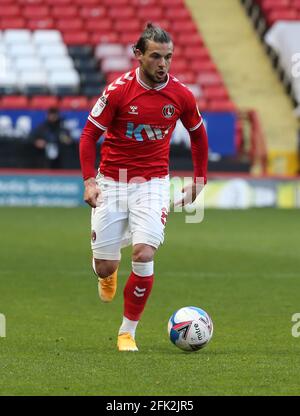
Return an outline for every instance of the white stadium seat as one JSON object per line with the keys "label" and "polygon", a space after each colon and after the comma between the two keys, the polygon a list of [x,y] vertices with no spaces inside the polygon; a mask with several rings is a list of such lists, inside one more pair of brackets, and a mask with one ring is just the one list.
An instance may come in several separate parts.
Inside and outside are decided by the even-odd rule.
{"label": "white stadium seat", "polygon": [[186,85],[192,92],[196,99],[199,99],[202,95],[202,91],[199,85],[197,84],[186,84]]}
{"label": "white stadium seat", "polygon": [[68,56],[68,52],[66,47],[64,44],[56,43],[57,44],[44,45],[46,44],[39,45],[37,48],[37,52],[39,56],[44,58],[51,57],[57,57]]}
{"label": "white stadium seat", "polygon": [[9,71],[10,72],[6,71],[1,74],[0,75],[0,86],[9,86],[7,87],[15,86],[17,83],[18,77],[16,73],[11,70]]}
{"label": "white stadium seat", "polygon": [[15,67],[17,71],[38,71],[42,69],[42,61],[35,56],[33,57],[19,57],[15,59]]}
{"label": "white stadium seat", "polygon": [[95,53],[96,58],[98,59],[102,59],[108,57],[118,56],[118,57],[122,56],[126,56],[126,50],[122,45],[118,44],[101,44],[97,46]]}
{"label": "white stadium seat", "polygon": [[54,71],[49,74],[48,82],[50,87],[59,87],[57,86],[66,87],[75,87],[79,86],[80,81],[80,77],[76,71],[71,69],[71,70]]}
{"label": "white stadium seat", "polygon": [[25,57],[32,57],[36,56],[37,52],[35,47],[34,45],[30,43],[26,43],[22,44],[23,43],[20,43],[16,44],[12,44],[7,50],[8,55],[12,57],[12,58]]}
{"label": "white stadium seat", "polygon": [[67,70],[75,68],[73,62],[71,58],[67,56],[63,56],[65,57],[48,57],[44,59],[43,64],[45,68],[47,71],[62,70]]}
{"label": "white stadium seat", "polygon": [[37,71],[33,72],[31,71],[25,72],[21,72],[19,76],[18,83],[20,87],[33,86],[46,86],[47,84],[47,74],[46,72],[42,70],[43,71]]}
{"label": "white stadium seat", "polygon": [[33,42],[37,45],[41,45],[43,44],[45,45],[63,43],[62,37],[60,32],[56,30],[37,30],[33,33],[32,38]]}
{"label": "white stadium seat", "polygon": [[7,44],[11,44],[22,43],[22,44],[31,42],[31,32],[28,30],[23,29],[19,30],[15,29],[9,29],[5,31],[4,30],[2,40]]}
{"label": "white stadium seat", "polygon": [[131,64],[130,60],[126,57],[113,57],[109,58],[104,58],[101,64],[101,68],[104,73],[116,71],[129,71],[131,68]]}

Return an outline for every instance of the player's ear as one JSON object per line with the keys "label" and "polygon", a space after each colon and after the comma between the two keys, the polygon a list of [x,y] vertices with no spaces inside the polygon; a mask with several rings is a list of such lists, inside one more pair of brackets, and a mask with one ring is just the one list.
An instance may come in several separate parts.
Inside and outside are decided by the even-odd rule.
{"label": "player's ear", "polygon": [[142,51],[139,49],[138,48],[134,48],[134,53],[136,58],[138,59],[142,57],[143,55]]}

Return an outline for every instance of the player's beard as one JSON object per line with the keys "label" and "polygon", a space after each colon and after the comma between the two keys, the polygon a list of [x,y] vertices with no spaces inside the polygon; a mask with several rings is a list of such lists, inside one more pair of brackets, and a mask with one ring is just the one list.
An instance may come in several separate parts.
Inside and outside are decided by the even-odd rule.
{"label": "player's beard", "polygon": [[152,82],[158,84],[164,83],[167,79],[167,72],[166,75],[163,80],[156,77],[156,76],[151,74],[146,68],[141,68],[145,76]]}

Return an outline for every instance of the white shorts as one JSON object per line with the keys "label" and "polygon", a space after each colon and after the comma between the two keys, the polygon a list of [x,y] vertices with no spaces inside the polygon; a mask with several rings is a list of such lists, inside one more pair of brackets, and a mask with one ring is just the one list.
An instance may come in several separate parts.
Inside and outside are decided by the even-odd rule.
{"label": "white shorts", "polygon": [[157,178],[141,183],[129,183],[113,181],[100,174],[97,177],[97,183],[101,190],[101,196],[98,202],[98,206],[92,210],[91,218],[92,236],[91,246],[93,251],[93,255],[95,259],[116,260],[121,260],[121,248],[130,245],[141,243],[150,245],[156,248],[163,243],[164,237],[164,230],[169,209],[170,201],[170,189],[169,176],[162,178]]}

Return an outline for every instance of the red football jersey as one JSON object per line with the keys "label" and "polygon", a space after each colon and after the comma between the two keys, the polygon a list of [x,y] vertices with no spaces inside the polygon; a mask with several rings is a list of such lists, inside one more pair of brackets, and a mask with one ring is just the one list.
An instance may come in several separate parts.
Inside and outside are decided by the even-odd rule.
{"label": "red football jersey", "polygon": [[93,124],[106,132],[106,136],[101,148],[100,173],[119,181],[119,169],[127,169],[127,181],[136,176],[140,176],[148,180],[153,177],[161,177],[167,175],[169,170],[169,149],[171,135],[176,125],[176,121],[180,118],[184,126],[191,132],[197,129],[203,122],[192,93],[189,89],[178,81],[175,77],[168,75],[165,83],[153,88],[149,87],[140,78],[139,68],[123,75],[108,86],[93,108],[88,118]]}

